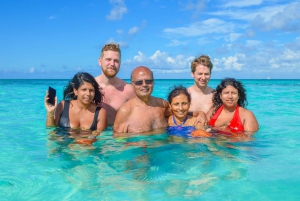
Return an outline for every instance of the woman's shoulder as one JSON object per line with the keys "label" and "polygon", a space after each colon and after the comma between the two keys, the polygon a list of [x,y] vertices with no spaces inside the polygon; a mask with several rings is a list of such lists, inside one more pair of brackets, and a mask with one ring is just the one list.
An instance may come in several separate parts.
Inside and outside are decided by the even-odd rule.
{"label": "woman's shoulder", "polygon": [[252,111],[242,107],[239,107],[239,113],[240,117],[244,118],[253,117],[254,115]]}

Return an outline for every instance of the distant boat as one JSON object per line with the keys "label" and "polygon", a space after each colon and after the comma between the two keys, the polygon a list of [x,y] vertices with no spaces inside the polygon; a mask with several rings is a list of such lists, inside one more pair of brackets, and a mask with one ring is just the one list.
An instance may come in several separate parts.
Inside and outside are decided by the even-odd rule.
{"label": "distant boat", "polygon": [[268,75],[267,79],[271,79]]}

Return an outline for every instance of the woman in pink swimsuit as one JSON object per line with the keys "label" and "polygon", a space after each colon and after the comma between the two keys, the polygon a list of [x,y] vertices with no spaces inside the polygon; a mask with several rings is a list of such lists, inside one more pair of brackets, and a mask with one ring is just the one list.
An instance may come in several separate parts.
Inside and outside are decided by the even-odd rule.
{"label": "woman in pink swimsuit", "polygon": [[258,123],[253,113],[245,108],[247,104],[246,95],[246,91],[244,88],[242,83],[238,81],[233,78],[227,78],[222,80],[220,84],[217,86],[216,91],[213,97],[213,106],[207,113],[207,117],[209,120],[209,125],[216,129],[225,133],[232,134],[241,133],[250,134],[254,134],[258,129]]}

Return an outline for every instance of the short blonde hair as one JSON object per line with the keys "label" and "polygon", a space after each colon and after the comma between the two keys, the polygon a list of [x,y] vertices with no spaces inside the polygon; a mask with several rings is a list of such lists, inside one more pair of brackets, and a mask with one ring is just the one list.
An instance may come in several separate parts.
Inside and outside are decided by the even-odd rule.
{"label": "short blonde hair", "polygon": [[208,67],[210,69],[210,73],[211,73],[213,66],[213,64],[212,64],[209,56],[205,55],[202,55],[198,57],[193,60],[191,64],[191,72],[193,72],[194,73],[196,69],[197,66],[201,64],[202,65]]}

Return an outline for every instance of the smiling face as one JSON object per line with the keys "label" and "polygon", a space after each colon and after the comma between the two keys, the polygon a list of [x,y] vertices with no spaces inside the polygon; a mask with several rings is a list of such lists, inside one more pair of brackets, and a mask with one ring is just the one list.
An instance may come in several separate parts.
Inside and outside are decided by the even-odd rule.
{"label": "smiling face", "polygon": [[84,104],[89,104],[94,100],[95,94],[95,89],[92,84],[87,82],[83,82],[83,84],[76,90],[74,87],[73,91],[76,96],[77,96],[77,100],[78,100]]}
{"label": "smiling face", "polygon": [[196,66],[195,71],[196,72],[191,72],[191,74],[194,79],[196,85],[200,87],[205,87],[207,86],[211,76],[210,68],[201,64],[200,64]]}
{"label": "smiling face", "polygon": [[220,95],[220,99],[221,99],[224,105],[225,106],[230,107],[234,107],[236,106],[239,99],[239,97],[238,90],[234,87],[230,85],[227,86],[227,87],[223,89]]}
{"label": "smiling face", "polygon": [[108,50],[109,51],[104,51],[102,56],[100,57],[98,62],[102,69],[102,71],[107,77],[111,78],[115,77],[118,72],[120,68],[121,61],[120,60],[120,53],[116,51]]}
{"label": "smiling face", "polygon": [[136,96],[140,98],[145,97],[150,97],[152,93],[154,84],[153,76],[151,71],[148,68],[144,67],[139,67],[135,69],[134,70],[131,78],[132,82],[132,86],[133,85]]}
{"label": "smiling face", "polygon": [[172,98],[172,100],[170,104],[169,105],[170,109],[175,117],[178,121],[183,122],[187,115],[188,115],[188,111],[190,107],[190,103],[187,96],[185,94],[181,93],[180,94]]}

